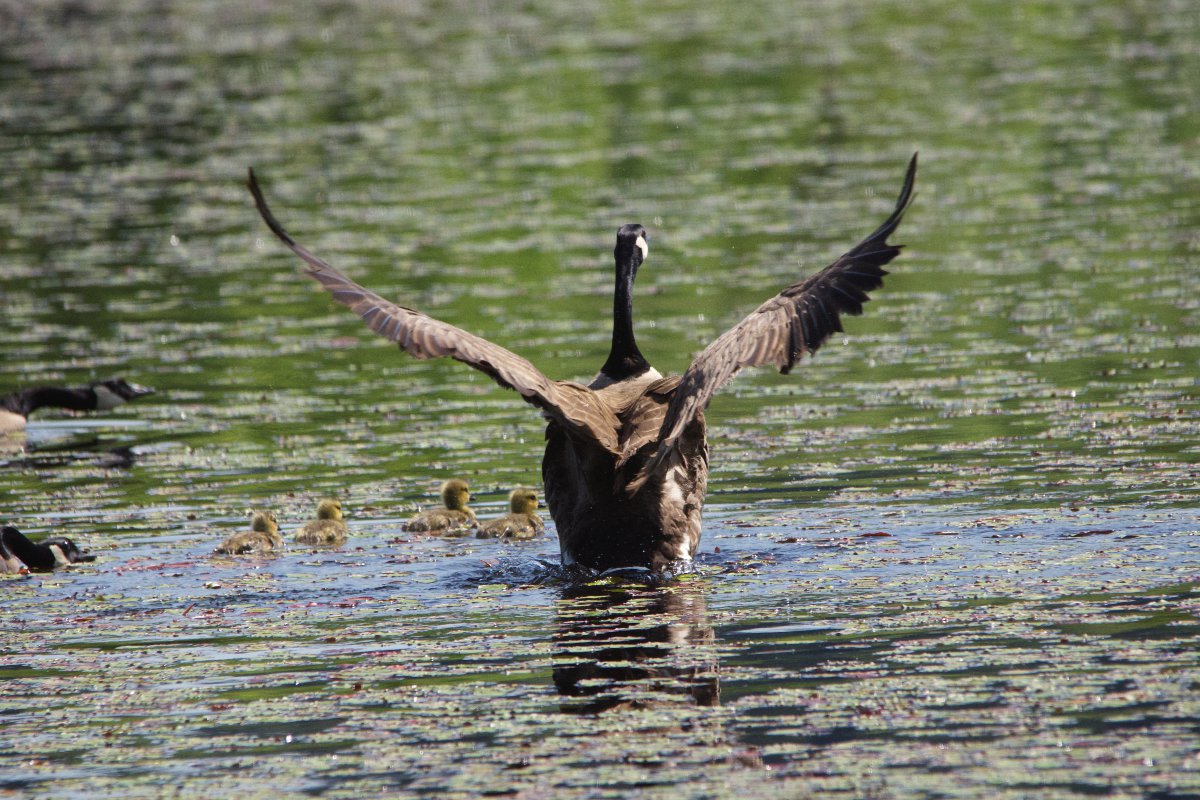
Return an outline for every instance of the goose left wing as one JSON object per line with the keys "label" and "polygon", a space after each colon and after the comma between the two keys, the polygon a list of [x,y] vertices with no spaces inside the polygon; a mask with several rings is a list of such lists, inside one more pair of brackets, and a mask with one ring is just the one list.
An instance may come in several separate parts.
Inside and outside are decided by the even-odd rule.
{"label": "goose left wing", "polygon": [[503,387],[517,391],[525,401],[541,409],[571,430],[600,444],[615,455],[619,452],[618,438],[620,423],[615,414],[603,405],[591,390],[577,383],[551,380],[526,359],[498,345],[450,324],[388,301],[357,283],[297,243],[275,218],[267,204],[251,169],[248,174],[248,185],[260,214],[273,233],[306,263],[306,272],[326,289],[335,300],[355,312],[372,330],[391,341],[416,358],[450,357],[485,373]]}
{"label": "goose left wing", "polygon": [[[887,272],[883,269],[900,251],[901,246],[889,244],[886,239],[897,229],[911,200],[917,164],[917,155],[913,154],[894,211],[878,229],[823,270],[787,288],[763,304],[703,350],[689,366],[671,400],[658,433],[658,448],[625,486],[630,496],[639,490],[647,478],[669,455],[689,423],[706,407],[712,396],[744,367],[772,364],[786,375],[805,354],[815,352],[832,333],[842,331],[840,314],[858,315],[869,298],[867,292],[879,287]],[[619,466],[631,458],[635,451],[627,447],[623,450]]]}

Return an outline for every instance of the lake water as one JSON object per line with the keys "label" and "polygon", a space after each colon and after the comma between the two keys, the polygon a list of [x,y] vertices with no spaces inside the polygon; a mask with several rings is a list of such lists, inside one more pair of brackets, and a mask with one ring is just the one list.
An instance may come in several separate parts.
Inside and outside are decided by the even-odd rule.
{"label": "lake water", "polygon": [[[34,536],[67,533],[99,559],[51,574],[1,578],[0,789],[31,797],[267,796],[558,797],[1200,797],[1200,401],[1200,18],[1191,2],[625,3],[251,3],[63,2],[0,9],[0,326],[0,390],[124,375],[158,394],[103,416],[42,413],[0,453],[0,520]],[[243,181],[253,165],[278,216],[300,241],[379,293],[511,347],[557,378],[590,379],[608,352],[613,232],[626,221],[648,226],[651,251],[635,292],[640,347],[662,372],[681,372],[695,352],[775,291],[832,260],[884,219],[918,149],[917,199],[895,240],[909,245],[862,316],[791,376],[749,371],[715,399],[708,414],[713,463],[698,573],[664,587],[564,587],[538,563],[558,558],[554,533],[528,543],[426,538],[400,528],[448,476],[469,479],[484,515],[500,514],[511,486],[538,484],[543,425],[530,407],[457,362],[411,360],[314,287],[257,217]],[[352,542],[330,553],[293,547],[276,559],[211,557],[253,506],[273,509],[290,532],[331,494],[349,510]]]}

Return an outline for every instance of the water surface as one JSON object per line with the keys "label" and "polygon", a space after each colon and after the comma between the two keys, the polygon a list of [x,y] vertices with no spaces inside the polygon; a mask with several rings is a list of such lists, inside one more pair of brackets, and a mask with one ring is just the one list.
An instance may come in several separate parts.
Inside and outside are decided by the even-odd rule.
{"label": "water surface", "polygon": [[[3,519],[36,537],[66,532],[100,558],[59,574],[4,578],[0,785],[25,796],[308,795],[497,796],[1188,797],[1200,794],[1196,741],[1200,313],[1197,17],[1188,3],[530,4],[517,10],[461,4],[324,3],[298,8],[210,1],[182,5],[47,3],[0,12],[0,157],[1,388],[125,375],[159,392],[116,413],[81,417],[44,413],[0,455]],[[253,165],[280,219],[302,242],[375,290],[517,350],[554,377],[589,379],[608,352],[612,232],[632,220],[651,229],[651,254],[636,287],[640,347],[662,372],[684,370],[692,354],[779,288],[826,264],[885,218],[913,150],[921,153],[917,200],[896,239],[909,245],[864,313],[792,377],[754,370],[717,397],[708,413],[713,465],[699,574],[657,590],[619,585],[566,592],[537,563],[557,559],[553,535],[527,544],[418,538],[400,526],[451,475],[469,479],[486,514],[498,514],[512,485],[537,485],[543,424],[518,398],[454,362],[418,362],[398,353],[316,289],[257,219],[242,182]],[[351,546],[259,560],[210,558],[211,549],[260,505],[297,527],[323,495],[338,495],[351,514]]]}

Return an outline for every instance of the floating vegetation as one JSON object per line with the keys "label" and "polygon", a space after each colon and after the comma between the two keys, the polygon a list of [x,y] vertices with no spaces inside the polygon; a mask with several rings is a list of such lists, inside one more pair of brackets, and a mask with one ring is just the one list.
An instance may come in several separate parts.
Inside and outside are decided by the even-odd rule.
{"label": "floating vegetation", "polygon": [[[844,4],[642,4],[636,9],[541,4],[458,15],[393,4],[170,3],[33,3],[5,16],[0,192],[1,393],[32,384],[76,385],[120,373],[158,392],[100,416],[38,413],[24,434],[0,440],[1,519],[37,539],[66,534],[98,559],[47,573],[1,576],[0,792],[29,797],[642,797],[1190,798],[1200,795],[1200,520],[1197,516],[1200,353],[1195,81],[1200,19],[1188,3]],[[469,480],[481,519],[504,515],[512,486],[538,486],[543,422],[515,397],[457,364],[404,358],[315,291],[264,235],[240,183],[248,165],[269,173],[317,251],[380,292],[587,380],[608,352],[612,232],[625,221],[648,225],[653,256],[639,275],[640,344],[659,367],[678,372],[701,344],[862,233],[864,186],[888,186],[897,162],[919,147],[923,181],[900,240],[909,245],[865,314],[793,376],[748,371],[707,409],[713,464],[699,561],[672,581],[566,574],[552,529],[526,542],[410,534],[402,526],[449,476]],[[326,496],[345,503],[349,536],[337,549],[289,546],[272,558],[211,556],[251,508],[270,508],[290,535]]]}

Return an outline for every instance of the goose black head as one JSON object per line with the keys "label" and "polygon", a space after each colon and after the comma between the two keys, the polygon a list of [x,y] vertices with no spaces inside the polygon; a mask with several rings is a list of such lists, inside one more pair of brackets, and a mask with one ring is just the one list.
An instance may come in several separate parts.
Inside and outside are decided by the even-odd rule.
{"label": "goose black head", "polygon": [[110,409],[132,400],[155,393],[153,389],[137,384],[129,382],[119,377],[111,379],[92,383],[90,387],[96,396],[96,408],[102,410]]}
{"label": "goose black head", "polygon": [[71,563],[95,561],[96,556],[83,550],[69,538],[61,536],[51,536],[39,543],[40,546],[47,547],[54,559],[56,565],[63,565]]}
{"label": "goose black head", "polygon": [[637,270],[648,256],[647,234],[643,226],[635,223],[629,223],[621,226],[617,233],[617,239],[614,254],[618,270],[627,265],[631,270],[631,276],[636,276]]}

